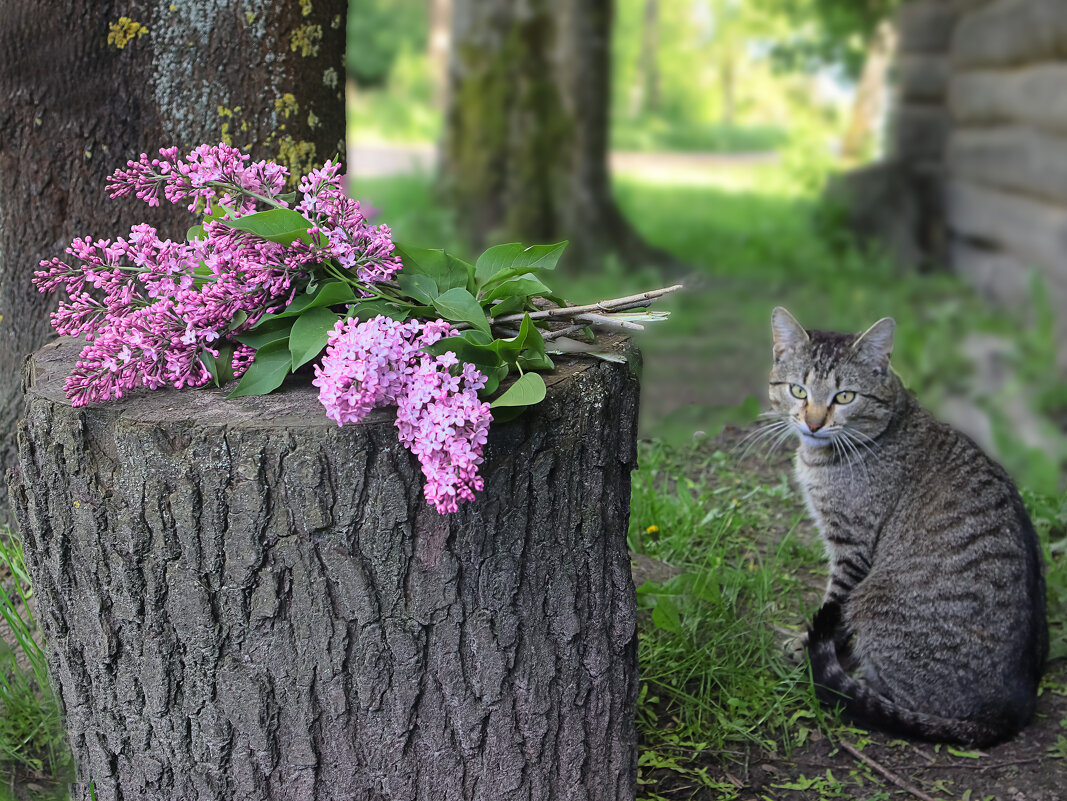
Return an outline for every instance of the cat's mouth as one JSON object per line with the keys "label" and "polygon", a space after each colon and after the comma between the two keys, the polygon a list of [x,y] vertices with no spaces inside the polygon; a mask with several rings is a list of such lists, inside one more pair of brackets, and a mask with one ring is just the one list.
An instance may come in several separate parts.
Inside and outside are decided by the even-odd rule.
{"label": "cat's mouth", "polygon": [[828,432],[824,433],[810,433],[798,430],[797,433],[802,442],[810,447],[823,448],[831,445],[833,438],[832,434]]}

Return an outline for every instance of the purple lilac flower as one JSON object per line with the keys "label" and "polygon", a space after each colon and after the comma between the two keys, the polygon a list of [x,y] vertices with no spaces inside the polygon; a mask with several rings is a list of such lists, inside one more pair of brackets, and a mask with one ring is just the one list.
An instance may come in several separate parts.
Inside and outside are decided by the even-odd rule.
{"label": "purple lilac flower", "polygon": [[[364,285],[390,278],[401,266],[386,226],[368,226],[357,203],[345,197],[337,164],[328,163],[301,180],[299,210],[308,216],[310,240],[281,245],[228,226],[228,220],[255,212],[260,201],[281,209],[289,205],[280,196],[289,174],[285,168],[267,161],[255,162],[235,148],[223,144],[196,148],[183,161],[175,148],[162,148],[157,159],[143,155],[115,173],[108,187],[113,197],[134,196],[158,206],[160,193],[173,203],[186,203],[191,211],[227,209],[221,218],[205,220],[203,237],[185,243],[161,239],[150,225],[133,226],[128,237],[111,240],[74,239],[66,253],[74,258],[71,264],[55,258],[43,263],[33,279],[41,292],[67,290],[51,320],[59,334],[84,337],[89,342],[68,383],[68,395],[76,405],[115,398],[136,387],[201,385],[210,378],[199,358],[254,326],[265,313],[280,310],[327,260],[351,272],[355,281]],[[245,371],[255,356],[243,349],[234,371]],[[371,294],[357,284],[354,288],[363,295]]]}
{"label": "purple lilac flower", "polygon": [[459,500],[471,500],[484,484],[477,472],[491,419],[489,405],[478,400],[477,391],[485,386],[485,377],[472,366],[465,363],[457,376],[451,370],[459,363],[452,352],[434,358],[421,349],[454,333],[449,323],[440,320],[399,322],[380,316],[361,324],[353,319],[339,320],[331,334],[321,366],[316,365],[313,385],[320,387],[320,399],[329,418],[340,424],[362,420],[371,409],[387,405],[398,406],[396,424],[401,442],[419,458],[426,481],[425,498],[441,513],[457,511]]}

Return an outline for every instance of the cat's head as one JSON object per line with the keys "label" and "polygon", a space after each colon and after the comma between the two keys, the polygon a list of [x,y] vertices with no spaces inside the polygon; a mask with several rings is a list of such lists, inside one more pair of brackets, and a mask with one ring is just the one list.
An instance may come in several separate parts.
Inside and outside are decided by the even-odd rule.
{"label": "cat's head", "polygon": [[885,430],[894,412],[897,382],[889,369],[895,323],[891,318],[883,318],[861,334],[844,334],[804,329],[786,309],[779,307],[772,312],[773,356],[769,392],[773,412],[808,446],[848,451],[850,443],[859,447]]}

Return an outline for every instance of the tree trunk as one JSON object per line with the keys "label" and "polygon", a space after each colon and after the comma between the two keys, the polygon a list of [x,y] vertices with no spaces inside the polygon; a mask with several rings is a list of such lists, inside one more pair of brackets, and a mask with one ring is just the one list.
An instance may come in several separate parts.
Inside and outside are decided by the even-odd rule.
{"label": "tree trunk", "polygon": [[736,117],[736,66],[737,60],[736,55],[731,48],[719,57],[719,70],[720,86],[722,97],[721,123],[727,127],[733,127]]}
{"label": "tree trunk", "polygon": [[425,502],[417,462],[397,441],[392,412],[374,411],[363,424],[339,427],[325,419],[312,386],[294,386],[274,395],[228,401],[216,390],[138,392],[118,403],[73,409],[62,395],[62,381],[76,357],[77,344],[62,339],[39,350],[27,365],[27,415],[19,429],[19,461],[10,490],[80,781],[71,798],[88,801],[91,778],[97,799],[308,801],[491,801],[634,801],[635,791],[636,612],[626,544],[630,474],[634,466],[638,385],[628,366],[578,360],[559,367],[543,403],[515,421],[492,426],[483,466],[485,492],[452,516],[440,516]]}
{"label": "tree trunk", "polygon": [[862,158],[868,146],[876,123],[882,111],[884,101],[886,76],[891,64],[896,42],[896,34],[891,22],[885,19],[877,27],[873,35],[852,106],[847,130],[842,143],[842,155],[850,160]]}
{"label": "tree trunk", "polygon": [[[50,337],[48,314],[56,301],[35,291],[29,280],[41,259],[63,255],[63,249],[76,235],[109,238],[127,234],[132,223],[149,222],[171,237],[183,237],[189,224],[186,210],[169,204],[154,210],[136,200],[108,201],[105,188],[108,176],[129,159],[165,146],[187,147],[224,140],[251,150],[256,158],[274,158],[299,170],[328,158],[344,158],[343,52],[345,0],[316,0],[312,3],[248,0],[238,7],[222,0],[196,0],[119,3],[109,0],[0,0],[0,90],[4,98],[0,113],[0,468],[14,464],[14,426],[23,409],[18,374],[23,358]],[[146,27],[148,32],[107,42],[123,15]]]}
{"label": "tree trunk", "polygon": [[511,239],[532,243],[569,239],[568,261],[579,265],[610,251],[630,262],[678,267],[675,259],[647,245],[632,229],[613,201],[608,163],[612,0],[532,0],[520,4],[506,0],[453,0],[453,23],[450,103],[445,124],[443,176],[445,189],[475,246]]}
{"label": "tree trunk", "polygon": [[442,110],[446,108],[448,95],[448,70],[451,34],[451,0],[429,0],[429,24],[428,53],[434,87],[435,107]]}

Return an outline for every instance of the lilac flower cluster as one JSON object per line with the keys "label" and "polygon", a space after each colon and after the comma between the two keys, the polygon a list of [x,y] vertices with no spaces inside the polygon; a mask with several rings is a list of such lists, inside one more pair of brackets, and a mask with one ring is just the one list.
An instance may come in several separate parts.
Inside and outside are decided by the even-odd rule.
{"label": "lilac flower cluster", "polygon": [[321,366],[316,365],[313,384],[321,389],[319,396],[329,418],[341,424],[360,421],[372,408],[396,404],[399,440],[418,457],[426,480],[424,492],[427,500],[439,513],[456,512],[459,500],[473,500],[475,492],[484,489],[478,470],[492,417],[488,404],[478,400],[477,391],[485,386],[485,377],[468,363],[453,373],[459,362],[452,351],[435,358],[421,349],[454,333],[449,323],[440,320],[399,322],[380,316],[363,323],[351,319],[339,320],[331,334]]}
{"label": "lilac flower cluster", "polygon": [[121,397],[134,387],[201,386],[212,377],[200,358],[206,353],[219,357],[219,344],[255,325],[265,312],[282,307],[291,293],[295,273],[279,265],[281,246],[258,239],[235,244],[232,230],[219,223],[209,223],[216,236],[181,244],[158,238],[156,230],[148,225],[134,226],[128,239],[104,240],[76,239],[66,251],[78,261],[71,265],[57,258],[44,262],[33,280],[42,292],[66,288],[67,298],[52,315],[52,323],[59,335],[84,336],[88,342],[64,387],[74,406]]}
{"label": "lilac flower cluster", "polygon": [[[75,406],[119,397],[135,387],[198,386],[211,380],[202,358],[207,354],[219,358],[221,344],[237,344],[233,338],[255,326],[264,314],[284,307],[312,276],[342,278],[363,296],[371,294],[366,285],[389,279],[400,267],[387,226],[368,226],[356,202],[344,196],[338,165],[329,163],[303,180],[297,209],[307,217],[309,237],[283,245],[243,232],[226,223],[255,212],[260,207],[289,208],[280,194],[289,175],[285,168],[267,161],[251,163],[249,156],[225,144],[198,147],[183,161],[176,148],[160,149],[160,158],[149,159],[146,154],[116,172],[108,186],[112,197],[134,196],[158,206],[160,193],[172,203],[186,203],[191,211],[206,211],[203,236],[184,243],[159,238],[151,225],[135,225],[128,238],[109,240],[75,239],[65,252],[73,258],[71,264],[56,258],[43,262],[33,281],[42,293],[65,289],[67,296],[51,318],[59,334],[85,337],[88,343],[64,387]],[[250,365],[255,353],[242,347],[233,362],[238,375]]]}

